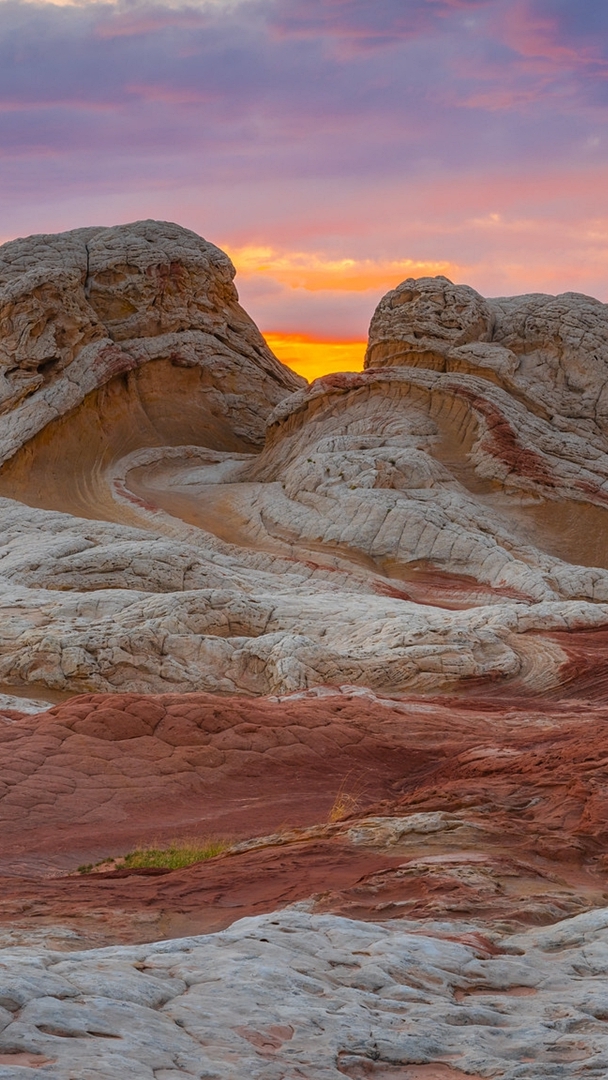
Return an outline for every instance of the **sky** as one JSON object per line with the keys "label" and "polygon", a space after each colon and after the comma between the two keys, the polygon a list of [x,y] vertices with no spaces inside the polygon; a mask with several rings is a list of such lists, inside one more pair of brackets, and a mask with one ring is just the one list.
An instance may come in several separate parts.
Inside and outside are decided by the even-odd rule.
{"label": "sky", "polygon": [[608,5],[605,0],[133,0],[64,2],[0,0],[0,240],[94,224],[111,225],[148,217],[176,221],[224,248],[235,262],[240,299],[282,358],[301,359],[302,370],[360,366],[369,320],[381,295],[407,277],[442,273],[489,296],[574,290],[608,301]]}

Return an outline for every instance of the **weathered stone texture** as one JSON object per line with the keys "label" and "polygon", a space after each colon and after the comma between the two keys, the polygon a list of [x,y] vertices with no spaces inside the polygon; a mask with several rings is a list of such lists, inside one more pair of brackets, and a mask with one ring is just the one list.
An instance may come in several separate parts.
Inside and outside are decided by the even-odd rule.
{"label": "weathered stone texture", "polygon": [[[207,1078],[433,1080],[598,1077],[608,1074],[604,996],[606,936],[605,662],[608,616],[608,307],[578,294],[490,299],[442,277],[405,281],[382,300],[372,320],[365,372],[330,375],[309,386],[278,362],[238,302],[230,259],[198,236],[169,223],[142,222],[15,241],[0,248],[0,663],[4,888],[0,906],[0,1078],[76,1080]],[[77,877],[60,874],[86,859],[122,854],[136,843],[215,827],[229,838],[225,854],[175,873],[137,876],[120,869]],[[257,916],[212,936],[69,955],[73,947],[221,929],[243,912]]]}
{"label": "weathered stone texture", "polygon": [[606,305],[575,295],[485,300],[472,289],[438,278],[405,281],[382,300],[372,321],[366,372],[328,376],[307,388],[271,355],[256,327],[238,305],[231,263],[219,249],[176,225],[142,221],[133,225],[15,241],[0,250],[0,286],[5,304],[0,336],[7,396],[0,420],[0,446],[6,462],[0,476],[4,530],[0,552],[1,604],[10,614],[1,634],[0,680],[68,690],[290,692],[316,685],[362,684],[378,691],[427,690],[472,678],[504,678],[544,687],[559,685],[565,654],[537,636],[555,629],[599,626],[608,621],[608,445],[603,418],[608,332]]}
{"label": "weathered stone texture", "polygon": [[291,1076],[314,1080],[373,1077],[400,1080],[462,1080],[499,1075],[506,1080],[557,1080],[561,1077],[602,1078],[608,1067],[605,1021],[607,998],[601,982],[607,967],[607,911],[580,916],[552,927],[490,942],[474,931],[446,925],[397,929],[294,910],[243,921],[217,935],[70,955],[44,950],[36,959],[18,950],[0,951],[0,961],[9,972],[2,989],[0,1076],[3,1080],[77,1077],[89,1080],[112,1080],[124,1074],[136,1080],[175,1080],[179,1077],[272,1080]]}

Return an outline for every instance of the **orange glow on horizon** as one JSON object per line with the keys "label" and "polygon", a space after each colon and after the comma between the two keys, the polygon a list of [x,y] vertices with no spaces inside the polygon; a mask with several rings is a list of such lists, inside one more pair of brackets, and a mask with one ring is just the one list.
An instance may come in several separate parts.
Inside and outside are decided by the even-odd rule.
{"label": "orange glow on horizon", "polygon": [[362,370],[367,342],[363,341],[321,341],[302,334],[286,334],[268,332],[263,335],[270,348],[280,360],[310,382],[319,377],[333,372],[344,371],[356,372]]}
{"label": "orange glow on horizon", "polygon": [[311,291],[362,291],[393,288],[407,277],[435,276],[442,274],[454,280],[460,271],[457,266],[446,261],[390,260],[358,259],[352,258],[332,259],[319,252],[279,251],[269,246],[258,246],[252,245],[236,248],[229,244],[222,244],[223,248],[231,258],[237,270],[238,278],[257,276],[269,277],[283,285],[293,288],[301,288]]}

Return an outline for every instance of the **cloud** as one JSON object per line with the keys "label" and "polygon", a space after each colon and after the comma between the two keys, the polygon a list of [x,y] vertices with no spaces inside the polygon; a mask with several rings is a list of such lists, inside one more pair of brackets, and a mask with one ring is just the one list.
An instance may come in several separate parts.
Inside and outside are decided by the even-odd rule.
{"label": "cloud", "polygon": [[518,50],[527,55],[545,57],[557,61],[567,60],[581,66],[605,58],[608,52],[608,10],[605,5],[594,0],[515,0],[511,8],[511,17],[505,24],[505,29],[510,30]]}
{"label": "cloud", "polygon": [[433,31],[439,20],[451,16],[454,12],[475,11],[490,4],[493,0],[407,0],[375,0],[374,4],[365,0],[284,0],[275,5],[275,14],[272,23],[273,29],[283,37],[309,40],[328,39],[334,43],[338,41],[343,47],[342,56],[346,58],[357,53],[392,48]]}
{"label": "cloud", "polygon": [[338,340],[362,339],[380,294],[410,274],[443,273],[489,292],[572,287],[606,294],[605,188],[608,171],[608,130],[605,107],[608,6],[593,0],[307,0],[97,0],[66,5],[36,0],[0,0],[0,234],[4,236],[152,216],[180,221],[230,249],[238,266],[238,287],[257,320],[267,328]]}
{"label": "cloud", "polygon": [[314,292],[329,290],[341,292],[363,292],[373,289],[388,289],[407,277],[457,273],[458,269],[445,261],[422,261],[409,259],[391,260],[364,259],[350,257],[332,258],[321,252],[307,251],[278,251],[270,247],[250,246],[234,248],[227,244],[226,249],[232,260],[239,269],[240,278],[255,276],[271,279],[283,285]]}
{"label": "cloud", "polygon": [[[198,2],[175,7],[159,3],[92,3],[71,7],[3,0],[0,30],[0,113],[30,108],[32,116],[19,127],[0,128],[0,153],[5,157],[43,145],[62,152],[77,151],[135,155],[179,150],[208,153],[207,172],[232,173],[238,167],[252,177],[271,167],[283,176],[404,174],[434,167],[457,169],[482,162],[489,146],[504,159],[542,152],[549,157],[572,154],[572,106],[585,86],[572,83],[570,70],[561,76],[554,60],[530,54],[528,35],[538,35],[543,20],[520,3],[505,4],[507,0],[376,0],[241,0],[240,5]],[[52,106],[59,110],[48,139],[40,138],[41,121],[35,116]],[[85,130],[77,119],[84,106],[100,114]],[[110,107],[120,110],[112,124],[105,123],[101,113]],[[587,117],[583,137],[595,136]],[[547,109],[552,111],[550,132],[547,127]]]}
{"label": "cloud", "polygon": [[[235,9],[244,4],[255,2],[257,0],[161,0],[161,4],[156,3],[150,4],[149,0],[21,0],[21,3],[26,3],[31,7],[66,7],[99,10],[110,7],[131,14],[138,9],[145,9],[151,6],[161,6],[165,12],[178,12],[184,9],[192,11],[199,10],[213,12],[226,12]],[[0,6],[12,4],[15,0],[0,0]]]}
{"label": "cloud", "polygon": [[605,103],[608,75],[608,9],[594,0],[556,0],[516,0],[503,12],[500,22],[500,35],[517,57],[514,67],[523,77],[536,75],[537,92],[540,96],[553,97],[560,93],[570,107],[577,104],[590,106]]}

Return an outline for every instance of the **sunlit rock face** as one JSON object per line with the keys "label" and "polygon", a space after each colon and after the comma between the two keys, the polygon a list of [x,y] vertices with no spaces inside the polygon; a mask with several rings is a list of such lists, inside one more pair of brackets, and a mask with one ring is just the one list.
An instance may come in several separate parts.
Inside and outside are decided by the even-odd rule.
{"label": "sunlit rock face", "polygon": [[476,375],[495,383],[559,429],[604,441],[608,423],[608,308],[603,302],[572,292],[556,296],[536,294],[486,300],[468,286],[454,285],[445,277],[407,279],[383,298],[372,317],[365,367],[414,367]]}
{"label": "sunlit rock face", "polygon": [[148,421],[146,432],[131,431],[130,443],[141,446],[159,439],[170,442],[186,434],[212,446],[258,445],[263,437],[264,419],[270,407],[303,382],[278,362],[241,306],[233,283],[234,268],[225,253],[195,234],[170,223],[146,221],[114,228],[88,228],[57,235],[39,235],[5,244],[0,250],[0,455],[4,462],[31,437],[84,402],[85,397],[119,377],[122,407],[138,405],[131,420],[134,429]]}

